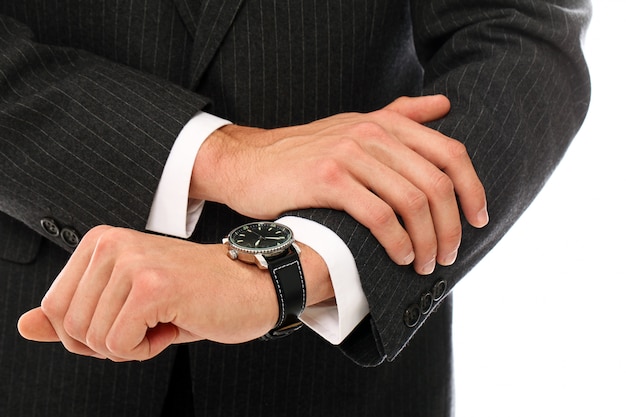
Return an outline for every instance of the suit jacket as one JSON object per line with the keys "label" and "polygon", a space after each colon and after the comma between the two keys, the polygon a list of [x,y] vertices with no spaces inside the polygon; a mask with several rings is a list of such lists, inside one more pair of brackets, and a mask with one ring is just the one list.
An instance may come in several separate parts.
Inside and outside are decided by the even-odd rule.
{"label": "suit jacket", "polygon": [[[430,126],[465,143],[487,192],[492,223],[484,230],[474,230],[465,223],[458,262],[425,278],[392,263],[369,232],[344,213],[326,209],[307,209],[292,213],[325,224],[343,238],[355,257],[371,313],[337,350],[306,330],[282,341],[226,346],[204,341],[189,346],[196,415],[449,415],[451,401],[450,290],[497,242],[531,202],[560,159],[583,120],[589,101],[589,80],[579,41],[589,17],[589,5],[583,0],[472,0],[287,1],[261,0],[56,1],[4,1],[0,6],[0,318],[0,415],[159,415],[176,348],[147,363],[115,364],[67,355],[61,347],[24,342],[14,332],[18,315],[37,304],[82,234],[99,223],[143,229],[165,160],[181,127],[201,108],[239,124],[271,128],[304,123],[339,112],[376,110],[401,95],[445,93],[453,104],[449,115]],[[193,240],[214,243],[245,218],[218,204],[207,204]]]}

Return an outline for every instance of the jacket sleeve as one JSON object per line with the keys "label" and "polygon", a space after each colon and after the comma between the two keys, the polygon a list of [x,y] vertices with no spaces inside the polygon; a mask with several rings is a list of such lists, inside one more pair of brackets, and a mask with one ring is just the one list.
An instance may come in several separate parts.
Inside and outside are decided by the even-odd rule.
{"label": "jacket sleeve", "polygon": [[41,218],[53,218],[62,226],[70,226],[81,234],[97,224],[107,224],[143,229],[160,176],[171,146],[185,123],[206,104],[206,99],[162,78],[132,69],[81,50],[38,43],[32,30],[24,24],[10,17],[0,15],[0,210],[36,230],[41,232]]}
{"label": "jacket sleeve", "polygon": [[415,47],[424,72],[423,94],[443,93],[451,99],[452,109],[448,116],[430,126],[465,144],[486,190],[491,223],[482,230],[474,229],[464,221],[463,236],[458,258],[454,266],[437,268],[431,276],[423,277],[416,275],[411,268],[395,266],[368,231],[346,216],[322,210],[302,211],[300,215],[325,223],[347,242],[355,257],[370,307],[370,320],[360,325],[342,345],[342,349],[361,365],[376,365],[385,360],[393,360],[455,285],[501,238],[532,201],[560,160],[584,119],[589,103],[590,83],[581,48],[581,39],[591,14],[589,4],[583,0],[517,1],[417,0],[412,5]]}

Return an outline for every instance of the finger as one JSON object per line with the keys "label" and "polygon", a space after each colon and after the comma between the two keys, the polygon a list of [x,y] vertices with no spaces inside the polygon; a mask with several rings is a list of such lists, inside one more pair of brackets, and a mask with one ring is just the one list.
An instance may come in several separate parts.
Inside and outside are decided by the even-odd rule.
{"label": "finger", "polygon": [[[464,145],[460,142],[444,137],[440,137],[431,144],[420,144],[424,156],[430,160],[448,176],[453,182],[455,191],[459,199],[463,213],[470,224],[475,227],[483,227],[489,222],[486,194],[482,183],[475,170],[470,157]],[[437,140],[441,143],[437,150],[432,147]]]}
{"label": "finger", "polygon": [[382,112],[378,112],[376,116],[379,123],[387,129],[400,141],[447,174],[452,181],[464,214],[469,223],[475,227],[483,227],[489,222],[485,190],[475,170],[465,146],[460,142],[446,136],[441,133],[403,117],[396,115]]}
{"label": "finger", "polygon": [[78,285],[83,276],[84,272],[90,263],[93,250],[100,236],[110,228],[107,226],[99,226],[87,233],[68,262],[65,267],[58,276],[44,297],[41,304],[42,311],[47,317],[54,330],[67,350],[73,353],[90,356],[93,356],[95,352],[89,348],[83,343],[73,338],[66,332],[65,325],[66,314],[75,292]]}
{"label": "finger", "polygon": [[[359,186],[357,190],[350,191],[348,188],[344,189],[346,195],[349,199],[344,206],[338,208],[349,214],[358,222],[366,226],[385,250],[392,261],[399,265],[408,265],[416,260],[416,251],[413,246],[420,246],[415,244],[409,234],[402,226],[392,207],[385,201],[378,197],[370,191]],[[418,253],[422,254],[422,250],[418,248]]]}
{"label": "finger", "polygon": [[450,110],[450,101],[443,95],[430,95],[432,96],[410,97],[400,97],[385,107],[385,109],[393,111],[417,123],[427,123],[444,117]]}
{"label": "finger", "polygon": [[[23,337],[29,340],[40,342],[60,342],[60,339],[47,317],[43,312],[41,308],[38,307],[27,312],[21,316],[18,322],[18,330]],[[105,359],[105,357],[94,352],[86,347],[82,347],[81,351],[76,353],[100,359]]]}
{"label": "finger", "polygon": [[[431,213],[436,213],[427,195],[404,176],[383,164],[371,162],[357,170],[361,182],[367,183],[369,188],[392,209],[396,213],[402,217],[404,229],[408,233],[415,257],[414,266],[416,272],[426,276],[434,271],[440,240],[438,233],[444,233],[437,229],[437,223]],[[383,236],[386,230],[385,226],[381,227],[382,223],[373,227],[372,232],[376,237]],[[373,210],[370,215],[377,213]]]}
{"label": "finger", "polygon": [[159,312],[168,311],[165,307],[167,296],[162,294],[158,299],[154,297],[153,284],[144,285],[140,283],[132,288],[127,300],[120,309],[117,318],[109,330],[106,341],[110,352],[120,357],[131,360],[147,360],[162,352],[166,347],[175,342],[179,334],[178,328],[170,322],[174,317],[159,316]]}
{"label": "finger", "polygon": [[42,342],[59,342],[60,339],[47,317],[43,312],[41,308],[37,307],[23,314],[18,321],[17,327],[19,332],[25,339]]}
{"label": "finger", "polygon": [[[81,309],[85,308],[82,312],[87,319],[84,329],[84,343],[97,353],[116,361],[127,359],[111,350],[108,344],[110,330],[117,319],[126,302],[131,289],[132,271],[110,271],[102,270],[102,274],[108,274],[107,278],[101,277],[100,281],[105,281],[104,285],[100,284],[86,290],[86,292],[99,291],[91,301],[87,301],[72,303],[72,307],[76,307],[76,313],[81,315]],[[100,271],[94,271],[95,275]],[[94,281],[98,281],[94,276]]]}
{"label": "finger", "polygon": [[[399,265],[407,265],[414,261],[416,271],[422,274],[427,274],[432,272],[436,255],[437,243],[427,197],[405,178],[384,164],[367,154],[357,155],[356,151],[348,170],[349,174],[344,177],[333,175],[339,180],[329,188],[329,202],[336,201],[342,202],[338,209],[345,211],[369,229],[385,249],[392,260]],[[399,221],[397,215],[401,216],[404,221],[404,226]],[[334,194],[341,191],[341,195]]]}
{"label": "finger", "polygon": [[[110,299],[101,299],[107,288],[114,288],[117,281],[110,286],[115,263],[113,256],[115,249],[111,247],[116,239],[102,235],[98,241],[97,245],[93,248],[90,261],[84,271],[80,280],[76,285],[66,312],[63,324],[65,330],[70,337],[88,346],[95,351],[103,354],[107,353],[101,348],[106,344],[96,336],[102,332],[92,332],[95,326],[99,331],[103,326],[107,331],[116,316],[115,303]],[[95,314],[98,309],[100,305],[99,314]]]}
{"label": "finger", "polygon": [[[379,133],[374,132],[370,140],[363,140],[364,146],[367,152],[410,183],[399,189],[396,181],[389,192],[389,184],[381,183],[384,172],[378,172],[375,176],[370,169],[361,168],[360,179],[367,182],[383,200],[389,202],[403,219],[416,248],[421,247],[416,264],[420,273],[430,273],[434,267],[434,257],[441,265],[449,265],[454,262],[461,239],[461,221],[453,181],[443,172],[429,161],[406,146],[391,134],[381,129]],[[437,241],[435,253],[432,243],[433,236],[435,236]],[[434,235],[431,235],[434,226]]]}
{"label": "finger", "polygon": [[140,326],[140,329],[136,329],[130,328],[125,324],[119,335],[123,336],[125,332],[134,333],[138,330],[143,330],[143,337],[138,342],[128,345],[122,342],[130,340],[127,338],[122,338],[114,335],[118,334],[118,329],[114,328],[111,334],[110,342],[108,345],[111,350],[126,360],[147,360],[153,358],[163,351],[169,346],[177,341],[179,334],[178,327],[170,323],[158,323],[155,327],[146,329],[145,326]]}

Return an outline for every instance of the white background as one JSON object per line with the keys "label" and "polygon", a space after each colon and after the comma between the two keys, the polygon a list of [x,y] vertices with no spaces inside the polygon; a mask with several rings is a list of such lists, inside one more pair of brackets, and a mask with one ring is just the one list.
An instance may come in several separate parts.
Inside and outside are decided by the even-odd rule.
{"label": "white background", "polygon": [[592,75],[592,103],[585,124],[559,167],[538,198],[505,238],[455,289],[454,333],[456,381],[456,417],[577,416],[626,417],[626,226],[625,220],[626,162],[626,34],[626,0],[594,0],[594,18],[585,40],[585,51]]}

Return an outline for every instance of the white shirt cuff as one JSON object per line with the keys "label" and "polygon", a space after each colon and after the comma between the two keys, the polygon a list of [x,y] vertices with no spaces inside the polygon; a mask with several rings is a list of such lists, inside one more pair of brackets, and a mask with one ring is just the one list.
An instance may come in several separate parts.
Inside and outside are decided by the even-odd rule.
{"label": "white shirt cuff", "polygon": [[189,199],[189,188],[193,167],[200,147],[206,138],[212,133],[230,122],[215,116],[199,111],[182,129],[173,145],[167,160],[158,186],[155,195],[145,229],[163,234],[184,238],[188,238],[192,234],[203,207],[205,201]]}
{"label": "white shirt cuff", "polygon": [[335,299],[322,303],[307,307],[299,318],[309,327],[329,342],[336,345],[342,342],[369,312],[369,306],[361,285],[359,274],[352,253],[344,242],[331,230],[320,224],[313,221],[293,216],[286,216],[277,221],[291,228],[297,241],[301,242],[315,250],[324,260],[328,268],[335,293]]}

